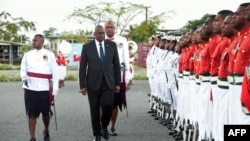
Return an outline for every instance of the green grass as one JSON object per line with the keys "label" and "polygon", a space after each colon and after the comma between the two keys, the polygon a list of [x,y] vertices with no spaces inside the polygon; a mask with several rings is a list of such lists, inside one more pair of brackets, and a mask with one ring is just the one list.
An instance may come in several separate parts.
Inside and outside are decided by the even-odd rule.
{"label": "green grass", "polygon": [[20,70],[20,65],[16,65],[2,64],[0,62],[0,70]]}
{"label": "green grass", "polygon": [[21,81],[20,75],[19,74],[17,75],[9,75],[5,73],[0,73],[0,82],[10,82],[17,81]]}
{"label": "green grass", "polygon": [[[17,81],[21,81],[20,75],[19,74],[17,75],[10,75],[4,72],[0,72],[0,82],[8,82]],[[136,63],[134,66],[135,72],[137,72],[139,71],[139,73],[135,73],[134,80],[148,80],[148,79],[145,74],[141,73],[140,72],[145,72],[147,68],[139,66]],[[16,65],[2,64],[0,62],[0,70],[20,70],[20,65]],[[75,74],[71,72],[67,72],[67,74],[65,80],[73,81],[77,81],[78,79],[78,75]],[[78,70],[78,67],[73,67],[67,66],[67,70]]]}

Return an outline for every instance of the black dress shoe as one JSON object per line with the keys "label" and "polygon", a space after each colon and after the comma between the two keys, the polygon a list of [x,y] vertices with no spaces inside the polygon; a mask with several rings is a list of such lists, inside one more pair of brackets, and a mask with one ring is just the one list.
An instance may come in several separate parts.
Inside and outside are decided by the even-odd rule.
{"label": "black dress shoe", "polygon": [[153,119],[158,120],[161,118],[156,116],[156,117]]}
{"label": "black dress shoe", "polygon": [[183,140],[183,136],[181,135],[178,136],[174,138],[176,139],[174,140],[178,141],[182,141]]}
{"label": "black dress shoe", "polygon": [[174,130],[168,133],[169,135],[173,135],[177,133],[177,132],[178,131]]}
{"label": "black dress shoe", "polygon": [[96,136],[93,141],[101,141],[101,136]]}
{"label": "black dress shoe", "polygon": [[50,141],[50,136],[48,131],[44,131],[43,133],[44,137],[44,141]]}
{"label": "black dress shoe", "polygon": [[109,138],[109,133],[107,129],[105,128],[103,128],[103,135],[102,135],[105,140],[108,140]]}
{"label": "black dress shoe", "polygon": [[146,113],[151,114],[155,112],[152,110],[150,110]]}
{"label": "black dress shoe", "polygon": [[32,138],[28,141],[36,141],[36,139],[34,138]]}

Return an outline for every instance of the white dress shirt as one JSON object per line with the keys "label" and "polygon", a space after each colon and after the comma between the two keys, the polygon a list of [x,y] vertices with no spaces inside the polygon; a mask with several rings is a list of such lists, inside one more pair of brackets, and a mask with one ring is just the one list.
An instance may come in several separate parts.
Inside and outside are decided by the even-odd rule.
{"label": "white dress shirt", "polygon": [[55,55],[51,51],[41,48],[43,49],[37,50],[36,49],[26,52],[24,55],[22,59],[21,66],[20,75],[22,80],[26,80],[28,85],[27,87],[24,83],[22,87],[24,87],[23,88],[35,91],[48,91],[49,89],[49,83],[48,79],[42,78],[33,77],[29,77],[26,72],[30,72],[42,74],[48,74],[48,75],[52,74],[53,91],[53,95],[57,95],[58,89],[58,70]]}
{"label": "white dress shirt", "polygon": [[100,42],[96,40],[95,39],[96,47],[98,52],[99,58],[100,56],[100,43],[102,44],[103,52],[105,57],[105,52],[104,41]]}
{"label": "white dress shirt", "polygon": [[[118,51],[119,57],[119,59],[120,63],[124,63],[125,65],[125,77],[126,87],[132,78],[131,75],[131,73],[129,71],[130,64],[129,63],[130,58],[129,57],[129,51],[128,42],[126,38],[119,35],[114,35],[114,40],[111,41],[114,41],[116,43]],[[121,82],[123,82],[123,70],[121,70]]]}

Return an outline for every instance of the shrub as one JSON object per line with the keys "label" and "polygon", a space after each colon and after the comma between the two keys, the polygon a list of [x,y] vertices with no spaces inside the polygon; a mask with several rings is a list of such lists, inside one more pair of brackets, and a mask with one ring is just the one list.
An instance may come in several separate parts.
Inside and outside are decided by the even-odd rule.
{"label": "shrub", "polygon": [[133,80],[148,80],[148,78],[144,75],[135,75]]}
{"label": "shrub", "polygon": [[16,65],[6,64],[1,64],[0,62],[0,70],[16,70],[20,69],[20,65]]}
{"label": "shrub", "polygon": [[76,74],[71,73],[67,73],[66,76],[65,80],[78,80],[78,76],[74,75]]}
{"label": "shrub", "polygon": [[5,73],[0,73],[0,82],[7,82],[11,81],[11,80],[10,76]]}

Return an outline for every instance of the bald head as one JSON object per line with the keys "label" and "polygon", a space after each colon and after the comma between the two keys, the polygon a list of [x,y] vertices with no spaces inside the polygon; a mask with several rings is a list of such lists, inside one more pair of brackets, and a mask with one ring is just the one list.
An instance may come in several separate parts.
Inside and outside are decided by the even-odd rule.
{"label": "bald head", "polygon": [[114,36],[115,32],[115,25],[113,21],[109,20],[108,20],[105,25],[105,29],[106,35],[110,38]]}

